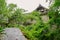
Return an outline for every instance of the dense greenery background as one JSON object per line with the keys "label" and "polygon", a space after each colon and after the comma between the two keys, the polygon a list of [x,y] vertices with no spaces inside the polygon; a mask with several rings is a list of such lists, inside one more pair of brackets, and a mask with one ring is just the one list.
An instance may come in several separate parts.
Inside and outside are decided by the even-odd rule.
{"label": "dense greenery background", "polygon": [[12,27],[12,28],[15,27],[20,28],[25,36],[28,40],[60,40],[60,0],[54,0],[54,4],[52,4],[47,14],[45,14],[49,16],[49,18],[48,22],[44,23],[41,19],[42,14],[41,16],[40,13],[41,12],[35,11],[34,11],[28,14],[24,14],[23,15],[24,11],[25,10],[17,8],[17,5],[13,4],[9,4],[7,7],[7,5],[5,1],[6,0],[0,0],[0,33],[2,33],[3,29],[9,27],[9,28]]}

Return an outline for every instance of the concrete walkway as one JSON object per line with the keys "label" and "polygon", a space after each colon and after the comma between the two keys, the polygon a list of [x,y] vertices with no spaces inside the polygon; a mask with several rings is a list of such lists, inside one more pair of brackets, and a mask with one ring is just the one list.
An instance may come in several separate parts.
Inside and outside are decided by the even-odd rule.
{"label": "concrete walkway", "polygon": [[0,40],[27,40],[22,33],[21,30],[20,30],[17,28],[6,28],[4,32],[5,33],[7,34],[3,35],[2,39]]}

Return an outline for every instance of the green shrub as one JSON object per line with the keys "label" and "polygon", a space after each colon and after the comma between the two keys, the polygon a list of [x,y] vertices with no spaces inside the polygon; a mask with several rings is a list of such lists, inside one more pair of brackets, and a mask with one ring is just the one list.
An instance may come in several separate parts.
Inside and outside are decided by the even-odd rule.
{"label": "green shrub", "polygon": [[[4,28],[6,28],[6,27],[17,27],[20,28],[25,36],[25,35],[28,40],[60,40],[60,25],[59,24],[60,24],[60,10],[59,7],[60,7],[60,0],[57,1],[57,0],[55,0],[54,4],[50,7],[49,12],[48,11],[49,21],[47,23],[43,23],[43,21],[41,20],[41,15],[40,15],[40,12],[37,11],[34,11],[29,14],[22,14],[23,13],[23,10],[22,9],[17,8],[17,6],[15,4],[11,4],[7,6],[5,0],[0,0],[0,34],[3,31]],[[59,10],[58,9],[59,9]]]}

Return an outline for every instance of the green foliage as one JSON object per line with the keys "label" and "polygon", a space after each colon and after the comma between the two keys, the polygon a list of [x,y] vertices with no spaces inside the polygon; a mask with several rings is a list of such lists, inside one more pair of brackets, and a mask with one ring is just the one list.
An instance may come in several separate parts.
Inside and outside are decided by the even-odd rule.
{"label": "green foliage", "polygon": [[[1,27],[5,27],[3,28],[8,27],[12,27],[17,24],[17,22],[20,18],[20,16],[22,12],[22,10],[17,8],[18,7],[14,4],[9,4],[7,7],[5,0],[0,0],[0,27],[1,25],[0,30],[4,29]],[[15,21],[16,21],[16,22],[15,23]],[[13,22],[14,22],[14,23],[13,24]]]}
{"label": "green foliage", "polygon": [[58,0],[54,0],[55,2],[53,6],[55,7],[59,7],[60,5],[60,0],[56,1]]}
{"label": "green foliage", "polygon": [[[33,16],[31,15],[33,17],[34,16],[34,18],[37,17],[38,19],[36,20],[37,22],[35,25],[30,25],[30,26],[23,27],[24,29],[23,29],[23,32],[24,34],[28,39],[30,39],[30,40],[60,40],[59,36],[60,37],[60,32],[59,31],[60,30],[60,9],[59,8],[60,7],[60,0],[57,1],[57,0],[55,0],[55,3],[53,4],[53,6],[51,6],[51,8],[49,9],[48,15],[50,19],[49,20],[48,23],[43,23],[39,15],[39,12],[36,12],[36,11],[32,12]],[[37,20],[38,20],[38,21]]]}
{"label": "green foliage", "polygon": [[[48,14],[48,15],[50,18],[49,22],[51,26],[55,29],[52,29],[55,31],[52,32],[53,38],[53,40],[60,40],[59,36],[60,37],[59,31],[60,29],[60,0],[55,0],[54,5],[53,3],[53,7],[52,5],[49,11]],[[54,26],[51,25],[56,25]]]}
{"label": "green foliage", "polygon": [[55,0],[55,2],[53,6],[51,6],[51,7],[48,14],[50,18],[53,22],[51,23],[59,25],[60,23],[60,0],[56,1],[58,0]]}
{"label": "green foliage", "polygon": [[2,33],[3,29],[0,25],[0,35]]}
{"label": "green foliage", "polygon": [[40,12],[36,11],[31,12],[33,13],[27,14],[23,14],[23,10],[18,8],[17,7],[15,4],[9,4],[7,7],[5,0],[0,0],[0,34],[2,32],[4,28],[9,27],[17,27],[21,29],[23,33],[26,37],[28,40],[60,40],[60,24],[59,26],[60,22],[60,9],[59,8],[60,4],[60,0],[56,1],[58,0],[55,0],[54,4],[52,5],[54,6],[51,6],[48,13],[49,19],[47,23],[44,23],[41,19],[41,17]]}

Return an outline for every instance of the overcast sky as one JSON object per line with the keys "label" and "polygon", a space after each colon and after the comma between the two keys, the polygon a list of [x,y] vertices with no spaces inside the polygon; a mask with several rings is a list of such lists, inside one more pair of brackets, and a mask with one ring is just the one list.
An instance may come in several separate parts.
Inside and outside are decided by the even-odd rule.
{"label": "overcast sky", "polygon": [[45,7],[48,8],[49,4],[49,0],[47,3],[46,0],[6,0],[7,4],[14,3],[12,4],[17,4],[18,7],[23,9],[28,10],[27,13],[30,12],[31,12],[36,9],[39,5],[40,4]]}

